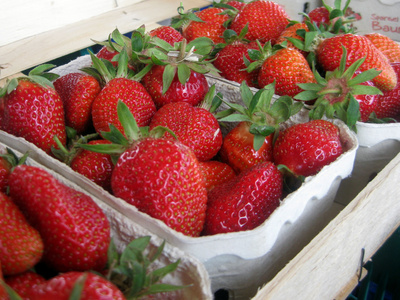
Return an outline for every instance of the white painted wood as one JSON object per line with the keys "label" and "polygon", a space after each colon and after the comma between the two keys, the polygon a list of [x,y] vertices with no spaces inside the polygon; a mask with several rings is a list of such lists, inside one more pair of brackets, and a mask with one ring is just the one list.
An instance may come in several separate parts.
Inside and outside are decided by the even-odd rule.
{"label": "white painted wood", "polygon": [[307,300],[318,299],[342,299],[342,291],[349,287],[359,273],[362,249],[365,248],[364,263],[373,255],[400,224],[400,203],[398,196],[400,189],[398,182],[400,175],[400,154],[399,154],[358,194],[356,198],[352,201],[290,262],[268,283],[257,293],[253,300],[270,299],[276,300],[285,299]]}

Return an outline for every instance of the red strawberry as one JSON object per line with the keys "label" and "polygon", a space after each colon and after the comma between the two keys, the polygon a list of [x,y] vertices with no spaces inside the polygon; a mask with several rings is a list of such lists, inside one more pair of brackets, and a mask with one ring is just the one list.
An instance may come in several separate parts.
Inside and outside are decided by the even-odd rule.
{"label": "red strawberry", "polygon": [[110,241],[110,227],[106,216],[92,198],[85,194],[65,185],[45,170],[38,167],[22,165],[16,167],[9,177],[10,195],[26,216],[28,220],[39,232],[44,242],[45,248],[43,259],[50,268],[60,272],[72,270],[102,270],[105,266],[107,259],[107,251]]}
{"label": "red strawberry", "polygon": [[304,38],[297,33],[298,30],[303,30],[307,32],[309,31],[309,30],[308,26],[304,23],[292,23],[288,25],[288,27],[283,30],[279,36],[276,41],[276,44],[281,44],[285,42],[286,42],[286,47],[289,48],[293,48],[298,50],[306,57],[308,53],[309,52],[305,51],[299,49],[294,46],[292,42],[288,40],[288,38],[292,38],[297,39],[304,42]]}
{"label": "red strawberry", "polygon": [[65,117],[66,125],[76,130],[78,135],[86,132],[92,128],[92,120],[91,116],[92,104],[101,89],[99,82],[92,76],[79,73],[69,73],[59,78],[53,83],[56,90],[63,102],[65,113]]}
{"label": "red strawberry", "polygon": [[72,292],[77,285],[83,285],[83,286],[79,299],[96,300],[94,299],[113,300],[122,300],[126,299],[120,290],[111,282],[100,276],[90,272],[67,272],[52,278],[44,283],[32,286],[29,292],[29,300],[52,300],[56,299],[61,300],[70,300]]}
{"label": "red strawberry", "polygon": [[[106,190],[111,192],[111,176],[114,165],[111,156],[108,154],[98,153],[83,149],[77,153],[70,163],[70,167],[75,171],[83,175],[92,181]],[[88,144],[93,145],[110,144],[111,142],[104,140],[93,140],[88,142]]]}
{"label": "red strawberry", "polygon": [[[183,102],[173,102],[165,105],[156,112],[150,123],[150,129],[160,126],[166,127],[173,131],[180,142],[189,147],[194,153],[199,161],[204,161],[209,160],[217,154],[222,144],[222,133],[218,122],[214,115],[207,109],[203,107],[194,107],[187,103]],[[173,137],[167,131],[165,137]]]}
{"label": "red strawberry", "polygon": [[277,95],[287,95],[292,97],[299,93],[301,90],[298,84],[301,83],[312,83],[316,82],[314,75],[306,59],[299,50],[288,48],[284,48],[276,50],[272,50],[272,55],[268,56],[263,62],[258,77],[258,84],[260,88],[272,83],[275,81],[275,91]]}
{"label": "red strawberry", "polygon": [[[375,109],[376,117],[381,119],[382,118],[391,118],[400,119],[400,79],[396,86],[393,90],[383,92],[383,95],[379,95],[377,98],[377,105]],[[400,78],[400,62],[391,63],[391,64],[396,73],[398,78]]]}
{"label": "red strawberry", "polygon": [[3,193],[0,193],[0,248],[0,259],[3,275],[12,275],[24,272],[36,265],[42,258],[44,248],[42,239],[38,231],[31,226],[27,221],[25,217],[19,209],[10,198]]}
{"label": "red strawberry", "polygon": [[369,34],[365,34],[365,38],[366,36],[375,46],[377,48],[388,58],[389,62],[400,62],[400,44],[389,37],[385,35],[378,33],[371,33]]}
{"label": "red strawberry", "polygon": [[[246,4],[245,2],[232,0],[233,1],[226,1],[226,4],[231,6],[235,8],[240,11]],[[221,2],[223,2],[222,0]]]}
{"label": "red strawberry", "polygon": [[29,295],[30,288],[31,290],[33,286],[46,282],[46,279],[44,277],[33,271],[28,270],[28,271],[16,275],[10,276],[5,277],[5,282],[23,299],[29,299],[30,293]]}
{"label": "red strawberry", "polygon": [[7,161],[7,159],[3,157],[0,157],[0,192],[6,193],[7,188],[8,184],[8,177],[10,173],[12,167],[9,161]]}
{"label": "red strawberry", "polygon": [[309,176],[314,175],[320,171],[324,166],[332,162],[343,153],[342,147],[339,134],[339,129],[333,123],[323,120],[313,120],[308,122],[295,124],[280,132],[274,145],[273,154],[274,162],[278,165],[282,164],[289,168],[296,176]]}
{"label": "red strawberry", "polygon": [[310,115],[311,119],[320,119],[325,115],[329,118],[338,118],[345,122],[351,129],[355,129],[356,121],[366,122],[377,105],[377,95],[382,92],[375,87],[372,81],[380,72],[376,70],[370,70],[362,72],[358,69],[363,63],[365,59],[359,59],[347,68],[346,67],[347,50],[343,47],[343,55],[339,67],[333,71],[327,71],[324,79],[315,70],[315,76],[318,82],[310,84],[299,84],[299,87],[305,90],[293,98],[305,101],[315,101],[311,108]]}
{"label": "red strawberry", "polygon": [[176,42],[180,42],[184,39],[181,33],[173,27],[164,25],[166,26],[160,26],[150,31],[149,34],[151,36],[155,36],[167,42],[173,46]]}
{"label": "red strawberry", "polygon": [[396,74],[390,65],[388,59],[383,55],[381,51],[376,48],[369,39],[364,36],[353,34],[343,34],[324,39],[318,46],[316,50],[316,56],[323,69],[327,71],[332,71],[338,68],[343,54],[343,46],[347,51],[346,69],[347,68],[356,61],[365,57],[364,63],[360,66],[360,70],[364,71],[375,68],[378,70],[383,71],[373,79],[374,84],[383,91],[392,89],[396,86],[397,82]]}
{"label": "red strawberry", "polygon": [[174,74],[173,79],[167,91],[164,91],[163,75],[165,70],[165,66],[158,65],[154,65],[148,73],[143,78],[141,82],[151,96],[158,109],[162,107],[163,105],[174,102],[186,102],[194,106],[201,102],[209,89],[207,80],[204,74],[196,72],[192,72],[184,84],[179,81],[178,73]]}
{"label": "red strawberry", "polygon": [[200,37],[207,37],[211,39],[215,44],[224,42],[223,35],[225,30],[224,23],[229,19],[228,15],[222,13],[224,10],[221,8],[213,7],[209,7],[194,13],[199,20],[191,20],[183,26],[182,30],[182,34],[185,39],[189,42],[194,40]]}
{"label": "red strawberry", "polygon": [[199,163],[200,170],[204,179],[207,191],[211,191],[214,187],[227,181],[236,176],[234,170],[227,164],[219,161],[213,160],[209,161],[204,161]]}
{"label": "red strawberry", "polygon": [[[294,103],[292,99],[286,96],[277,98],[272,104],[272,98],[275,92],[273,84],[267,86],[254,94],[245,83],[241,84],[240,89],[244,107],[226,102],[227,105],[237,112],[219,119],[220,122],[235,122],[234,128],[229,131],[224,138],[219,154],[222,161],[228,164],[238,173],[261,162],[272,160],[272,144],[274,133],[279,129],[279,124],[285,121],[300,110],[303,105],[301,102]],[[285,109],[281,110],[282,106]]]}
{"label": "red strawberry", "polygon": [[251,72],[246,71],[246,67],[245,58],[250,62],[252,62],[248,52],[249,49],[258,49],[257,43],[246,43],[241,41],[237,41],[226,45],[223,49],[219,51],[213,63],[216,68],[221,72],[220,75],[225,78],[239,83],[246,82],[248,86],[252,87],[256,87],[257,85],[258,69]]}
{"label": "red strawberry", "polygon": [[[125,132],[130,132],[129,136],[123,138],[122,132],[117,135],[121,137],[120,146],[120,156],[114,168],[111,180],[112,190],[114,195],[137,207],[141,211],[166,223],[170,228],[190,236],[198,236],[202,229],[204,222],[207,194],[198,165],[198,161],[193,152],[186,146],[176,140],[153,137],[153,133],[159,136],[163,134],[154,130],[149,133],[139,128],[124,102],[118,101],[118,114],[122,117],[121,122],[126,125]],[[106,152],[95,145],[88,145],[82,144],[81,147],[88,150]],[[106,139],[115,141],[115,130],[111,130],[103,134]],[[112,152],[116,155],[116,145],[109,145]],[[100,145],[104,147],[108,145]]]}
{"label": "red strawberry", "polygon": [[[308,13],[309,20],[313,23],[315,23],[317,27],[321,27],[319,26],[324,25],[326,26],[329,25],[330,21],[330,13],[326,7],[322,6],[315,8]],[[303,20],[307,20],[306,16]]]}
{"label": "red strawberry", "polygon": [[117,66],[118,62],[113,60],[114,58],[118,53],[119,52],[115,51],[109,47],[105,46],[103,46],[96,54],[96,56],[100,59],[104,59],[110,61],[114,66],[115,67]]}
{"label": "red strawberry", "polygon": [[206,217],[203,234],[210,235],[221,233],[242,231],[254,229],[265,221],[279,205],[283,189],[283,183],[282,174],[272,162],[263,162],[243,172],[232,179],[222,184],[217,186],[209,192]]}
{"label": "red strawberry", "polygon": [[253,1],[246,4],[233,20],[229,28],[233,30],[239,35],[243,29],[248,23],[248,31],[245,38],[252,41],[258,40],[263,43],[270,41],[274,45],[277,38],[289,23],[289,16],[283,8],[282,6],[272,1],[259,0],[257,1]]}
{"label": "red strawberry", "polygon": [[59,96],[52,86],[51,82],[42,76],[50,76],[54,78],[53,74],[44,74],[43,70],[54,66],[50,65],[43,65],[36,68],[30,72],[28,77],[22,77],[13,79],[0,92],[0,98],[3,97],[4,109],[2,120],[3,130],[16,136],[24,138],[49,154],[51,153],[51,146],[57,146],[53,138],[56,134],[62,143],[66,144],[66,139],[65,122],[63,104]]}
{"label": "red strawberry", "polygon": [[261,147],[257,150],[254,149],[254,135],[250,131],[251,122],[240,122],[224,137],[222,146],[219,154],[221,160],[231,166],[236,173],[239,173],[258,163],[266,161],[272,161],[272,146],[273,134],[268,135],[265,139]]}

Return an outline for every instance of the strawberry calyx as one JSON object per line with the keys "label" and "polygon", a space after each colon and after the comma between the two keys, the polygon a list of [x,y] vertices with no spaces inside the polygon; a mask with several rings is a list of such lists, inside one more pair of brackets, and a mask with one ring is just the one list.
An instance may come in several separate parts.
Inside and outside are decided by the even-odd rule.
{"label": "strawberry calyx", "polygon": [[2,88],[0,88],[0,98],[6,96],[4,95],[9,94],[17,87],[20,80],[29,80],[40,85],[45,88],[49,87],[55,89],[52,82],[57,79],[59,75],[50,72],[46,72],[46,71],[55,67],[55,65],[51,64],[43,64],[36,67],[29,72],[27,76],[22,76],[14,78],[7,80],[5,86]]}
{"label": "strawberry calyx", "polygon": [[277,99],[273,99],[275,88],[275,82],[270,84],[259,90],[254,94],[244,81],[240,86],[241,95],[244,105],[222,101],[231,108],[220,113],[218,120],[221,122],[248,122],[251,124],[249,132],[254,135],[254,142],[253,146],[256,151],[260,149],[266,137],[277,132],[280,124],[286,121],[292,116],[298,113],[303,106],[302,102],[293,101],[292,97],[286,96],[281,96]]}
{"label": "strawberry calyx", "polygon": [[364,58],[359,59],[346,69],[347,52],[346,48],[342,46],[343,52],[341,61],[339,67],[332,71],[327,71],[324,78],[320,75],[313,64],[313,70],[317,83],[299,83],[298,86],[304,90],[293,98],[300,101],[315,101],[310,107],[309,115],[311,119],[320,119],[325,116],[330,119],[336,118],[340,119],[348,125],[351,129],[356,130],[355,123],[360,120],[360,111],[359,104],[355,97],[358,95],[377,95],[382,93],[379,89],[373,86],[362,85],[363,82],[369,81],[379,75],[381,71],[374,69],[367,70],[355,76],[356,72],[366,59]]}
{"label": "strawberry calyx", "polygon": [[152,265],[160,257],[165,246],[165,241],[158,247],[155,246],[150,249],[150,236],[145,236],[134,239],[127,245],[122,253],[118,252],[112,239],[108,252],[108,261],[107,266],[108,272],[105,277],[119,288],[127,299],[136,299],[153,294],[178,290],[188,287],[190,285],[182,286],[161,283],[162,279],[169,274],[175,271],[179,265],[180,261],[179,259],[175,262],[169,264],[156,270]]}

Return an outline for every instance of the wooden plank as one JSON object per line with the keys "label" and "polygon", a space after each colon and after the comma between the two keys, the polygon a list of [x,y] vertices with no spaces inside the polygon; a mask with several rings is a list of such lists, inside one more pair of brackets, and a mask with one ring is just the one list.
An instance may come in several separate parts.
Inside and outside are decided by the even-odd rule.
{"label": "wooden plank", "polygon": [[370,258],[400,225],[400,202],[398,196],[400,189],[398,182],[400,175],[400,153],[358,194],[356,198],[352,201],[290,262],[269,282],[255,295],[254,300],[269,299],[277,300],[282,299],[335,299],[340,293],[348,287],[349,283],[359,272],[361,264],[362,250],[364,248],[363,264]]}
{"label": "wooden plank", "polygon": [[[4,45],[0,47],[0,66],[3,68],[0,74],[0,78],[3,78],[26,69],[48,61],[85,48],[94,44],[92,40],[105,40],[112,31],[117,28],[124,33],[130,32],[142,25],[151,25],[176,15],[181,1],[177,0],[144,0],[121,8],[114,9],[106,13],[52,30],[44,32]],[[196,7],[202,7],[210,4],[210,2],[205,0],[185,0],[183,3],[185,10]]]}

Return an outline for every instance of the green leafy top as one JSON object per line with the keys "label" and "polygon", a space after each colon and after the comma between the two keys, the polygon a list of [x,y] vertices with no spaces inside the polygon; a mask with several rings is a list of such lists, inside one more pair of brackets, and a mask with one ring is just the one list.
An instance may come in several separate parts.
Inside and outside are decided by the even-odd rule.
{"label": "green leafy top", "polygon": [[354,76],[356,72],[365,60],[365,58],[359,59],[346,69],[347,52],[346,48],[342,46],[343,53],[339,67],[333,71],[327,71],[324,78],[317,72],[314,66],[313,70],[317,83],[302,83],[297,85],[304,90],[296,95],[293,99],[304,101],[316,101],[311,106],[309,115],[311,119],[320,119],[324,116],[331,118],[338,118],[345,122],[351,129],[356,130],[355,124],[360,118],[360,113],[359,104],[354,96],[359,95],[372,95],[383,94],[378,88],[360,84],[374,78],[381,72],[375,69],[371,69]]}
{"label": "green leafy top", "polygon": [[230,108],[230,109],[220,112],[220,117],[217,119],[221,122],[241,122],[243,121],[251,123],[250,131],[254,136],[254,149],[257,150],[261,147],[264,142],[266,136],[276,132],[279,130],[279,124],[280,124],[299,112],[303,106],[303,102],[295,101],[289,96],[282,96],[273,101],[273,98],[275,90],[275,82],[270,84],[259,90],[254,94],[244,81],[240,86],[241,95],[244,105],[224,101]]}

